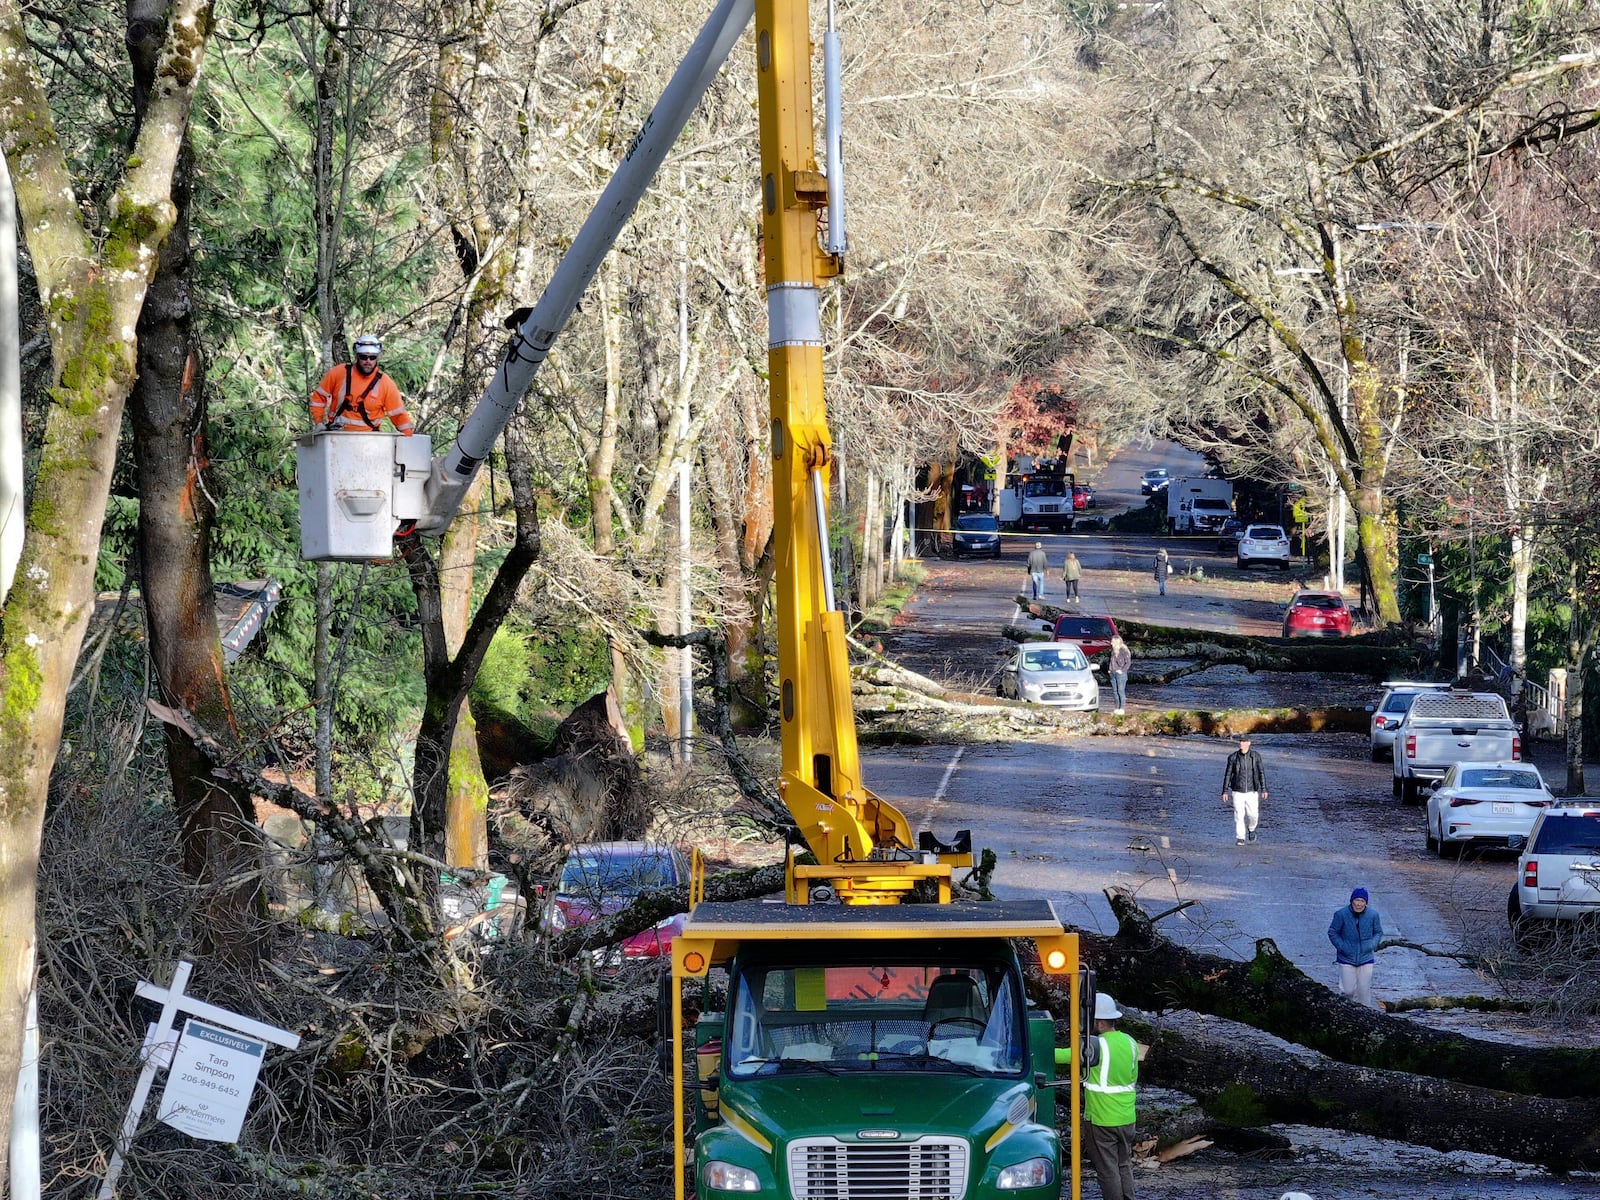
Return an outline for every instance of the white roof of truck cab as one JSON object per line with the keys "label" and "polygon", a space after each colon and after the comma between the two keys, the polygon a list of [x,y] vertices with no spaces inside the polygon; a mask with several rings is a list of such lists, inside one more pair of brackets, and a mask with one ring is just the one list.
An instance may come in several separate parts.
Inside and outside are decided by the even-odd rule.
{"label": "white roof of truck cab", "polygon": [[1065,930],[1049,900],[1007,900],[992,902],[957,902],[945,904],[853,905],[832,904],[800,905],[754,901],[699,903],[689,915],[681,935],[687,938],[737,938],[744,941],[830,939],[846,936],[866,938],[918,937],[923,938],[1031,937],[1060,936]]}

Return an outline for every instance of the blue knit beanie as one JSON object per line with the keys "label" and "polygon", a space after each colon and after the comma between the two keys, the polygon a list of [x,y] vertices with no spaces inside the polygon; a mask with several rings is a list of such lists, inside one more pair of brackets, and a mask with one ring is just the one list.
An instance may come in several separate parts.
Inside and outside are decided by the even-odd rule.
{"label": "blue knit beanie", "polygon": [[1365,901],[1369,900],[1368,890],[1363,887],[1357,887],[1351,892],[1350,901],[1353,902],[1358,899]]}

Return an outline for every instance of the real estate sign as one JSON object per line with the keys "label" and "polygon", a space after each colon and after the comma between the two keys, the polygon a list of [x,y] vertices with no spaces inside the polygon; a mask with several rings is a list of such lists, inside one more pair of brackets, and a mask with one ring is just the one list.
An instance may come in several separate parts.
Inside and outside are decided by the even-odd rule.
{"label": "real estate sign", "polygon": [[197,1138],[226,1142],[238,1140],[266,1049],[264,1042],[191,1018],[185,1022],[158,1108],[158,1119]]}

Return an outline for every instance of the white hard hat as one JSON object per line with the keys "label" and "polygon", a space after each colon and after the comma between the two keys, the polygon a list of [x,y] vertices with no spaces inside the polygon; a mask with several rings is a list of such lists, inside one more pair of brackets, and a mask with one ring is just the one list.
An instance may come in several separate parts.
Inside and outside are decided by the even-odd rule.
{"label": "white hard hat", "polygon": [[361,335],[354,343],[354,351],[357,356],[364,354],[379,355],[382,348],[380,340],[376,337],[371,335]]}
{"label": "white hard hat", "polygon": [[1120,1018],[1122,1014],[1111,996],[1102,992],[1097,992],[1095,996],[1095,1009],[1094,1016],[1096,1020],[1114,1020]]}
{"label": "white hard hat", "polygon": [[1306,1193],[1298,1191],[1291,1191],[1283,1194],[1280,1200],[1314,1200],[1314,1198]]}

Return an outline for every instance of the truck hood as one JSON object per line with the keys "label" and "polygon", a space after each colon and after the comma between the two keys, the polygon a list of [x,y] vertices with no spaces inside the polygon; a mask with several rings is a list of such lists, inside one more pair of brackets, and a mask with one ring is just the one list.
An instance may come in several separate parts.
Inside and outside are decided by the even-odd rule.
{"label": "truck hood", "polygon": [[957,1074],[940,1074],[932,1078],[924,1072],[898,1071],[839,1075],[813,1073],[723,1084],[720,1102],[778,1146],[796,1137],[826,1134],[854,1143],[860,1130],[897,1133],[906,1142],[930,1133],[971,1137],[980,1153],[990,1135],[1011,1117],[1013,1124],[1034,1120],[1030,1089],[1023,1080],[969,1077]]}

